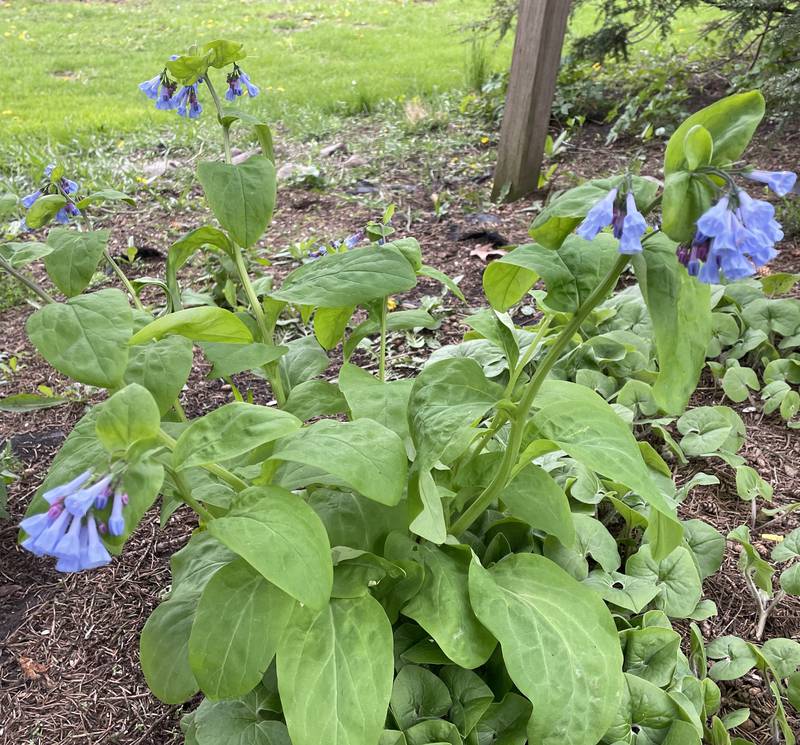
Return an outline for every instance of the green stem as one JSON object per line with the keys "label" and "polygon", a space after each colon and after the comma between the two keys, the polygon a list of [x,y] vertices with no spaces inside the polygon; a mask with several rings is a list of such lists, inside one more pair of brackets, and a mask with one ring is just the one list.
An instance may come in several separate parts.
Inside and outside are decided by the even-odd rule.
{"label": "green stem", "polygon": [[[261,340],[264,344],[272,344],[272,338],[263,309],[250,280],[242,251],[238,245],[234,244],[234,260],[238,275],[259,329]],[[279,406],[285,403],[286,397],[282,382],[276,365],[272,364],[265,367],[272,389]]]}
{"label": "green stem", "polygon": [[190,488],[183,476],[180,472],[173,469],[169,469],[172,478],[179,492],[181,499],[201,518],[207,523],[214,519],[213,515],[199,502],[192,497]]}
{"label": "green stem", "polygon": [[204,79],[217,111],[217,117],[223,132],[223,139],[225,154],[225,161],[230,164],[232,160],[229,125],[223,124],[223,114],[221,101],[214,87],[210,78],[206,75]]}
{"label": "green stem", "polygon": [[188,423],[188,419],[178,397],[173,403],[173,407],[180,421],[184,423]]}
{"label": "green stem", "polygon": [[0,256],[0,267],[9,274],[37,295],[42,300],[46,303],[53,303],[56,301],[39,285],[33,280],[28,278],[14,268],[4,259]]}
{"label": "green stem", "polygon": [[511,374],[505,393],[507,397],[512,395],[518,379],[533,356],[548,329],[552,319],[548,317],[543,320],[538,329],[536,335],[514,370]]}
{"label": "green stem", "polygon": [[379,365],[379,374],[378,376],[380,381],[385,381],[386,346],[387,318],[387,298],[383,297],[380,312],[380,342]]}
{"label": "green stem", "polygon": [[[256,295],[248,274],[241,248],[234,244],[234,259],[239,279],[259,328],[261,340],[264,344],[273,344],[273,339],[272,333],[268,327],[263,309]],[[229,125],[223,124],[223,115],[222,104],[210,78],[207,75],[204,79],[217,111],[218,122],[222,128],[226,163],[230,164],[232,160]],[[280,376],[277,364],[270,364],[265,366],[265,370],[274,394],[279,406],[283,405],[287,399]]]}
{"label": "green stem", "polygon": [[[227,483],[238,492],[248,488],[248,484],[237,476],[225,468],[215,463],[211,463],[200,466],[205,470],[215,475],[222,480]],[[172,452],[176,445],[176,440],[160,429],[158,436],[159,440]]]}
{"label": "green stem", "polygon": [[141,311],[145,311],[145,309],[133,287],[121,268],[114,260],[107,248],[104,248],[104,254],[105,258],[122,283],[125,287],[127,291],[131,296],[136,308]]}
{"label": "green stem", "polygon": [[612,267],[600,283],[586,299],[557,337],[527,385],[512,421],[510,437],[500,467],[491,482],[450,528],[453,535],[458,536],[468,529],[483,513],[499,495],[507,483],[519,455],[528,415],[534,400],[545,379],[578,329],[591,312],[616,285],[618,278],[630,259],[628,255],[620,255]]}

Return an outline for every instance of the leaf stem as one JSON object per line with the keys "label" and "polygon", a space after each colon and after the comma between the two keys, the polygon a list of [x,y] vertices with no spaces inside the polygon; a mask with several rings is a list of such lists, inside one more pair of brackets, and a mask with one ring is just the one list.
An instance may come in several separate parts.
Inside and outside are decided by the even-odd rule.
{"label": "leaf stem", "polygon": [[52,303],[56,302],[38,283],[19,272],[7,262],[4,258],[0,257],[0,267],[10,275],[37,295],[42,300],[46,303]]}
{"label": "leaf stem", "polygon": [[[269,330],[263,308],[258,299],[249,277],[241,248],[234,243],[234,260],[238,275],[259,329],[261,340],[264,344],[273,344],[272,335]],[[278,369],[276,364],[265,365],[265,370],[277,402],[281,406],[285,403],[286,397]]]}
{"label": "leaf stem", "polygon": [[213,520],[214,516],[198,501],[191,496],[191,490],[182,474],[177,470],[170,468],[170,473],[182,500],[201,518],[207,523]]}
{"label": "leaf stem", "polygon": [[379,367],[378,376],[380,381],[385,381],[386,346],[387,322],[387,298],[383,297],[381,302],[380,315],[379,319],[380,325],[380,338]]}
{"label": "leaf stem", "polygon": [[[199,466],[216,476],[229,485],[238,492],[248,488],[248,484],[230,471],[217,463],[210,463]],[[177,441],[162,430],[159,430],[158,438],[170,451],[174,451]]]}
{"label": "leaf stem", "polygon": [[506,485],[519,455],[523,436],[529,413],[535,397],[551,369],[560,357],[562,352],[590,313],[616,285],[618,278],[630,259],[628,255],[621,254],[604,278],[586,299],[560,333],[528,383],[512,420],[509,442],[499,468],[491,482],[475,500],[453,524],[450,532],[457,537],[470,527],[499,495]]}
{"label": "leaf stem", "polygon": [[107,247],[104,250],[104,257],[120,280],[130,295],[137,309],[141,311],[145,311],[145,309],[133,287],[121,268],[112,257]]}
{"label": "leaf stem", "polygon": [[210,77],[207,75],[203,78],[211,95],[217,111],[217,118],[223,132],[223,141],[225,153],[225,161],[230,164],[232,160],[229,125],[223,124],[223,114],[221,101],[211,81]]}

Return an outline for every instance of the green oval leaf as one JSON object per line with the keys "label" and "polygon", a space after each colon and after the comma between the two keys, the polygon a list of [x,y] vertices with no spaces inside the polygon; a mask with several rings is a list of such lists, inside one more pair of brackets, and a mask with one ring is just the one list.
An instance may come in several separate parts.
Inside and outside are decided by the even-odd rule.
{"label": "green oval leaf", "polygon": [[211,699],[235,698],[248,692],[257,685],[273,657],[296,602],[268,581],[243,559],[237,559],[216,572],[206,586],[198,604],[189,639],[189,663],[201,690]]}
{"label": "green oval leaf", "polygon": [[274,165],[267,157],[253,156],[243,163],[237,165],[215,162],[206,162],[199,165],[197,174],[211,208],[216,218],[237,244],[244,248],[248,248],[257,242],[271,221],[276,197],[276,174]]}
{"label": "green oval leaf", "polygon": [[330,548],[324,526],[314,511],[299,497],[279,487],[252,487],[241,492],[227,515],[209,522],[208,531],[229,548],[247,561],[268,580],[285,592],[311,608],[322,608],[330,597],[333,575]]}
{"label": "green oval leaf", "polygon": [[593,591],[577,582],[551,561],[534,554],[516,554],[503,559],[488,571],[473,560],[469,572],[469,590],[471,602],[479,619],[499,639],[508,673],[518,688],[533,703],[534,713],[528,725],[528,736],[531,743],[559,742],[565,745],[595,745],[608,729],[616,712],[623,688],[622,655],[614,622],[604,603]]}
{"label": "green oval leaf", "polygon": [[278,443],[272,458],[309,465],[336,476],[368,498],[390,506],[398,503],[402,497],[406,484],[407,458],[403,442],[395,433],[370,419],[362,419],[354,422],[319,421]]}
{"label": "green oval leaf", "polygon": [[302,426],[300,420],[288,413],[274,408],[240,402],[234,402],[220,407],[199,419],[192,421],[179,437],[173,453],[173,464],[179,469],[227,460],[251,451],[267,443],[285,436]]}
{"label": "green oval leaf", "polygon": [[171,334],[184,336],[194,341],[201,341],[235,343],[249,343],[253,341],[252,335],[249,329],[234,313],[219,307],[204,306],[182,310],[163,316],[148,324],[131,337],[129,344],[134,345],[141,344],[152,339],[159,339]]}
{"label": "green oval leaf", "polygon": [[371,246],[340,253],[331,254],[316,261],[303,265],[287,276],[281,288],[270,293],[271,297],[287,302],[331,308],[340,308],[363,304],[369,301],[409,290],[416,285],[416,276],[413,269],[401,251],[390,242],[382,246]]}
{"label": "green oval leaf", "polygon": [[113,388],[120,386],[128,360],[127,343],[131,334],[132,316],[126,296],[118,290],[107,289],[69,299],[66,304],[53,303],[45,306],[30,316],[26,325],[27,334],[39,352],[53,367],[80,382],[100,387]]}

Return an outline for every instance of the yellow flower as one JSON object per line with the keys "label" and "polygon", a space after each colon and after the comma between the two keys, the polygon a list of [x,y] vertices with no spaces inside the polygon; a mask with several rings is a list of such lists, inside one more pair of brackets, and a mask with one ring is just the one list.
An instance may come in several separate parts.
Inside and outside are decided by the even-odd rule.
{"label": "yellow flower", "polygon": [[398,305],[397,300],[393,297],[388,297],[386,303],[387,310],[392,311],[396,309]]}
{"label": "yellow flower", "polygon": [[482,144],[486,144],[489,143],[489,137],[485,136],[480,137],[480,141]]}

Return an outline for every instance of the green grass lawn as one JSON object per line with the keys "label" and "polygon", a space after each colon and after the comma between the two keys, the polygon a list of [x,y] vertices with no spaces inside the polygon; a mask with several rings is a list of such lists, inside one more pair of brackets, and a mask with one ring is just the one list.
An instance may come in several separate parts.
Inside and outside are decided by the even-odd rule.
{"label": "green grass lawn", "polygon": [[[93,134],[115,138],[177,124],[175,112],[157,112],[135,86],[156,74],[169,54],[182,51],[189,44],[223,37],[245,42],[250,55],[243,66],[264,93],[251,104],[270,121],[292,119],[292,112],[347,112],[384,99],[429,94],[464,86],[468,48],[461,26],[485,15],[489,0],[183,0],[174,3],[151,0],[56,2],[49,0],[10,0],[0,5],[0,136],[0,149],[12,154],[46,143],[58,145]],[[692,41],[705,18],[689,15],[676,25],[674,43],[683,47]],[[490,42],[485,47],[495,70],[508,67],[513,39],[509,37],[497,48]],[[570,23],[572,33],[586,33],[596,21],[591,6],[583,6]]]}
{"label": "green grass lawn", "polygon": [[[250,55],[242,65],[264,93],[252,104],[272,119],[291,107],[301,106],[319,110],[356,108],[360,102],[450,89],[463,84],[467,47],[459,27],[485,12],[486,0],[440,0],[436,2],[412,2],[408,0],[329,0],[325,2],[272,0],[184,0],[175,3],[158,0],[131,0],[127,2],[65,2],[13,0],[0,5],[0,55],[5,62],[0,68],[0,143],[19,137],[64,141],[83,134],[105,132],[112,136],[175,122],[175,112],[157,112],[137,89],[137,84],[159,72],[169,54],[180,52],[189,44],[221,38],[244,41]],[[508,64],[510,40],[492,53],[500,66]]]}

